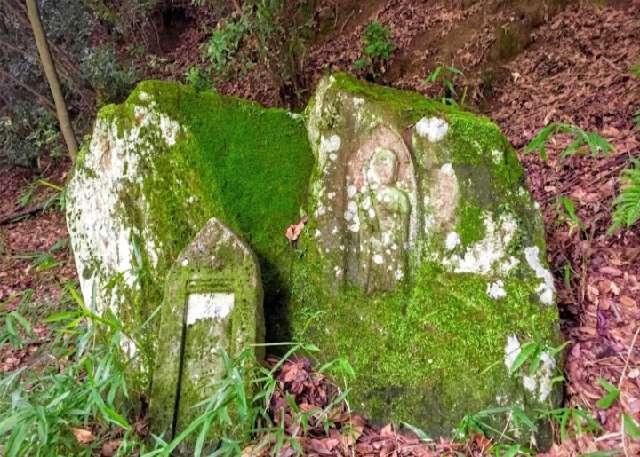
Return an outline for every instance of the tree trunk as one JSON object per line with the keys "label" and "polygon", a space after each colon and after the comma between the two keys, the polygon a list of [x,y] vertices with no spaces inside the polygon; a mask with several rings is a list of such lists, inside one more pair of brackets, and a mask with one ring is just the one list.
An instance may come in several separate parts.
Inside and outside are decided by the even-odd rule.
{"label": "tree trunk", "polygon": [[52,93],[61,130],[69,152],[72,161],[75,161],[77,150],[77,143],[69,118],[67,109],[60,85],[59,79],[52,58],[44,30],[41,21],[36,0],[26,0],[28,16],[34,35],[41,62]]}

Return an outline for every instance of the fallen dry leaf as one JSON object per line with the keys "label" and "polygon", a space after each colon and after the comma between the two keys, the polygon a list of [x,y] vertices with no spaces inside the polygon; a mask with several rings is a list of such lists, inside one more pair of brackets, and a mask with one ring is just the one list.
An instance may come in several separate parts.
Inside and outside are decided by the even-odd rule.
{"label": "fallen dry leaf", "polygon": [[117,452],[122,442],[122,439],[114,439],[104,443],[101,449],[101,457],[113,457]]}
{"label": "fallen dry leaf", "polygon": [[91,443],[95,440],[95,437],[91,431],[86,429],[80,428],[72,428],[72,431],[78,443],[82,445],[87,445]]}

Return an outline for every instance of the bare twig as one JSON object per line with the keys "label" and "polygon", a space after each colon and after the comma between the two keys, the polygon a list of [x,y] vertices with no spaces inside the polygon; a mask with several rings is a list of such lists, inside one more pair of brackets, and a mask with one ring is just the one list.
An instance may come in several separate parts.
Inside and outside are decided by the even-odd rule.
{"label": "bare twig", "polygon": [[21,210],[7,216],[0,218],[0,226],[9,224],[18,221],[19,219],[27,217],[46,209],[46,203],[42,203],[37,205]]}

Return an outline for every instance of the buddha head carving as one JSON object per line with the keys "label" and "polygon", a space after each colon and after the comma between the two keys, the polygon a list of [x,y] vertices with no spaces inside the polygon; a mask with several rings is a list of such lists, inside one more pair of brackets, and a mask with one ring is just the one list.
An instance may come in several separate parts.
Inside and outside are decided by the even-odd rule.
{"label": "buddha head carving", "polygon": [[397,156],[392,150],[385,148],[377,147],[367,164],[365,174],[367,183],[371,186],[386,185],[391,185],[395,183],[397,178]]}

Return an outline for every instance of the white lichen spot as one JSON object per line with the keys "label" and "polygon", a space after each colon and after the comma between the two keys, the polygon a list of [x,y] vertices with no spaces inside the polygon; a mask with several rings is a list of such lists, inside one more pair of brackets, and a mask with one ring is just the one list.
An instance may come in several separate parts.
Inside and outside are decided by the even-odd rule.
{"label": "white lichen spot", "polygon": [[357,190],[356,186],[352,185],[353,184],[347,186],[347,194],[348,198],[352,198],[356,195],[357,191]]}
{"label": "white lichen spot", "polygon": [[556,365],[555,359],[546,351],[541,353],[540,357],[542,362],[537,375],[539,386],[539,393],[538,400],[541,402],[545,401],[551,393],[553,388],[553,378]]}
{"label": "white lichen spot", "polygon": [[[328,137],[322,136],[320,137],[319,154],[319,162],[321,167],[324,168],[327,158],[331,153],[336,153],[340,149],[341,143],[341,138],[335,134]],[[337,159],[337,155],[336,157],[331,159],[333,160]]]}
{"label": "white lichen spot", "polygon": [[453,167],[451,163],[444,163],[440,169],[440,172],[449,176],[455,176],[455,173]]}
{"label": "white lichen spot", "polygon": [[442,140],[446,136],[449,127],[446,121],[442,119],[434,117],[428,118],[424,117],[418,121],[415,126],[418,135],[434,143]]}
{"label": "white lichen spot", "polygon": [[493,164],[499,164],[502,162],[503,158],[503,152],[497,149],[493,149],[491,152]]}
{"label": "white lichen spot", "polygon": [[378,254],[375,254],[372,258],[373,262],[376,264],[380,265],[384,263],[384,259],[382,255]]}
{"label": "white lichen spot", "polygon": [[455,249],[460,243],[461,242],[459,234],[456,232],[450,232],[446,235],[445,242],[445,249],[450,251],[451,250]]}
{"label": "white lichen spot", "polygon": [[181,261],[181,266],[185,267],[188,266],[189,262],[186,258]]}
{"label": "white lichen spot", "polygon": [[494,299],[500,299],[506,297],[507,294],[502,280],[497,280],[488,284],[486,292],[488,296]]}
{"label": "white lichen spot", "polygon": [[120,340],[120,346],[124,354],[130,359],[134,359],[138,352],[137,346],[132,339],[125,335],[121,335]]}
{"label": "white lichen spot", "polygon": [[363,199],[362,204],[362,209],[366,211],[367,211],[370,209],[372,209],[372,202],[369,194]]}
{"label": "white lichen spot", "polygon": [[396,280],[400,281],[401,280],[404,278],[404,272],[401,270],[396,270],[395,275]]}
{"label": "white lichen spot", "polygon": [[426,214],[424,218],[424,230],[426,234],[429,234],[435,226],[436,222],[435,218],[433,214]]}
{"label": "white lichen spot", "polygon": [[364,105],[365,101],[363,98],[355,97],[352,100],[355,108],[360,108]]}
{"label": "white lichen spot", "polygon": [[360,231],[360,225],[358,220],[354,220],[354,223],[349,225],[348,228],[348,230],[354,233],[356,233]]}
{"label": "white lichen spot", "polygon": [[441,263],[445,266],[452,268],[453,272],[466,273],[489,274],[497,263],[501,261],[505,258],[507,249],[514,237],[517,227],[517,223],[511,214],[505,213],[500,216],[499,225],[494,222],[492,213],[486,212],[484,218],[485,234],[485,238],[473,244],[466,249],[462,255],[456,254],[448,258],[442,259]]}
{"label": "white lichen spot", "polygon": [[187,300],[187,325],[192,325],[200,320],[207,319],[220,320],[224,319],[230,314],[234,307],[235,301],[235,295],[232,293],[198,293],[194,294],[190,294]]}
{"label": "white lichen spot", "polygon": [[519,341],[516,335],[509,335],[507,338],[507,342],[505,348],[505,357],[504,362],[508,373],[511,374],[512,368],[521,350],[521,346]]}
{"label": "white lichen spot", "polygon": [[322,232],[320,230],[316,229],[314,234],[315,238],[320,238],[322,236]]}
{"label": "white lichen spot", "polygon": [[549,305],[553,303],[555,292],[555,288],[553,276],[550,271],[545,268],[540,261],[540,249],[536,246],[528,247],[524,249],[525,258],[527,262],[536,275],[536,277],[543,280],[543,282],[539,284],[536,290],[542,303]]}

